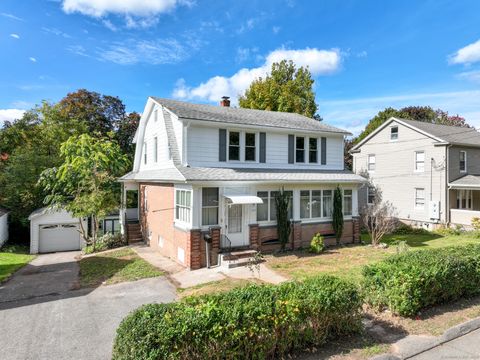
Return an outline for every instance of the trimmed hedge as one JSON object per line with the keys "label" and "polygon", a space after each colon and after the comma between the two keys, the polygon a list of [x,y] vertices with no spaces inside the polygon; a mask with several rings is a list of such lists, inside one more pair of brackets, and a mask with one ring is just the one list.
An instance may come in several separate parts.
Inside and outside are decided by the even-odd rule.
{"label": "trimmed hedge", "polygon": [[424,308],[465,297],[472,296],[480,293],[480,245],[459,246],[408,252],[393,256],[381,262],[367,266],[363,270],[364,279],[363,286],[366,302],[373,307],[379,309],[388,308],[394,313],[404,316],[413,316]]}
{"label": "trimmed hedge", "polygon": [[180,302],[169,304],[151,304],[143,306],[126,317],[119,326],[114,344],[113,359],[259,359],[280,357],[295,349],[300,349],[323,344],[330,338],[356,332],[361,329],[361,311],[362,299],[354,285],[331,276],[322,276],[309,279],[302,282],[289,282],[277,286],[269,285],[251,285],[224,293],[188,298]]}

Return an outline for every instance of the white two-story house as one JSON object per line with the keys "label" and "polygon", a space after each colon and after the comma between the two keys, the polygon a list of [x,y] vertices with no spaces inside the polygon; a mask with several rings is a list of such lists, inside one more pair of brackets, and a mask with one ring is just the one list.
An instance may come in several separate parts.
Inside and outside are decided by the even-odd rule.
{"label": "white two-story house", "polygon": [[[126,200],[129,191],[138,191],[138,214],[122,210],[122,225],[124,229],[138,218],[144,239],[151,247],[189,268],[194,269],[206,266],[208,259],[211,264],[216,263],[217,255],[226,249],[245,248],[267,251],[279,248],[276,226],[275,193],[283,189],[291,195],[290,213],[292,228],[288,249],[306,247],[315,233],[320,232],[328,237],[333,235],[331,220],[334,188],[338,185],[343,191],[343,206],[345,225],[341,242],[359,241],[357,189],[365,179],[344,169],[344,138],[348,132],[297,114],[234,108],[230,107],[229,99],[225,97],[219,106],[196,104],[150,97],[147,101],[135,138],[136,150],[133,170],[121,178]],[[334,238],[326,240],[336,242]]]}

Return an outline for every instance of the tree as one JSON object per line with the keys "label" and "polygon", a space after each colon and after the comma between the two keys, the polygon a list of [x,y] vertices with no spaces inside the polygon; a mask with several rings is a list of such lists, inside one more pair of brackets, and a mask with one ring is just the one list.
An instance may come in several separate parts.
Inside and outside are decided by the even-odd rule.
{"label": "tree", "polygon": [[341,237],[342,237],[344,224],[343,213],[342,204],[343,206],[343,198],[342,191],[338,185],[337,186],[334,192],[333,205],[332,222],[332,226],[335,233],[336,242],[339,246]]}
{"label": "tree", "polygon": [[291,231],[291,224],[290,220],[288,216],[290,203],[290,197],[289,193],[285,192],[283,188],[275,194],[275,200],[276,207],[277,225],[277,235],[279,240],[281,244],[281,249],[285,251],[285,247],[288,242]]}
{"label": "tree", "polygon": [[135,147],[132,141],[138,127],[140,119],[140,115],[136,112],[132,112],[126,116],[119,122],[115,137],[120,147],[124,153],[128,155],[129,159],[133,161],[135,149]]}
{"label": "tree", "polygon": [[354,139],[345,139],[344,146],[344,163],[345,169],[350,170],[354,169],[353,168],[353,157],[351,153],[350,152],[354,145],[353,140]]}
{"label": "tree", "polygon": [[[288,112],[297,113],[312,118],[315,114],[318,108],[315,102],[315,94],[313,90],[314,81],[308,68],[302,67],[297,69],[295,65],[292,61],[282,60],[281,62],[272,64],[271,72],[264,78],[261,77],[253,81],[248,89],[239,98],[239,104],[241,108]],[[321,120],[321,116],[318,116],[317,120]]]}
{"label": "tree", "polygon": [[[46,193],[45,202],[48,206],[64,208],[80,219],[91,216],[93,226],[92,241],[93,250],[95,250],[99,221],[113,211],[118,209],[120,205],[120,187],[116,179],[125,172],[130,163],[127,156],[123,154],[117,143],[105,138],[96,138],[85,134],[78,136],[72,136],[66,142],[62,144],[60,149],[63,162],[60,166],[48,169],[42,173],[39,181]],[[82,226],[81,231],[83,238],[90,243],[87,232]]]}

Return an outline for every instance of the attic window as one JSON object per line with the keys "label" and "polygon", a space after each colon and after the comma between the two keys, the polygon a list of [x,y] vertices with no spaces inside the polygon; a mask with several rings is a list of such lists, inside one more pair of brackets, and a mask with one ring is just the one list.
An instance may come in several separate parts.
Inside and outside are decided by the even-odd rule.
{"label": "attic window", "polygon": [[398,138],[398,128],[396,125],[395,127],[391,127],[391,132],[390,136],[391,140],[397,140]]}

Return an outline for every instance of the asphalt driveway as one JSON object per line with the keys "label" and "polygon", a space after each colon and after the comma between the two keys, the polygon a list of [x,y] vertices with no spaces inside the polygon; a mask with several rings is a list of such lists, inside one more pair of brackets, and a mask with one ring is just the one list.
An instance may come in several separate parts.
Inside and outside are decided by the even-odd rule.
{"label": "asphalt driveway", "polygon": [[60,253],[40,255],[28,265],[15,274],[11,279],[0,287],[0,323],[2,327],[0,339],[1,358],[6,360],[15,359],[110,359],[115,330],[122,319],[131,311],[143,304],[157,302],[171,302],[176,298],[175,288],[163,277],[148,279],[89,289],[78,289],[78,266],[75,259],[79,252]]}

